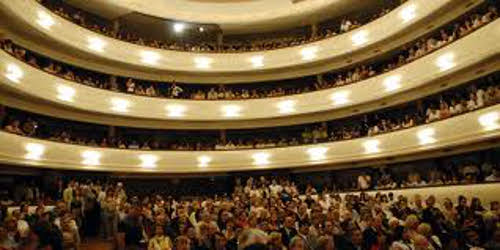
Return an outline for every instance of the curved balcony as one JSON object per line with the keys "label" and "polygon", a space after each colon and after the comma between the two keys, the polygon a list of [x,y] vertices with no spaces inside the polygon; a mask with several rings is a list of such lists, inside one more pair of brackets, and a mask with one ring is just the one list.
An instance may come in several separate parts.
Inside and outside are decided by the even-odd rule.
{"label": "curved balcony", "polygon": [[[146,79],[169,81],[173,79],[185,82],[204,82],[231,83],[289,78],[318,73],[352,64],[379,55],[396,48],[426,33],[431,29],[448,22],[482,1],[460,1],[456,0],[432,1],[417,0],[406,3],[387,15],[354,31],[328,39],[302,46],[255,53],[209,55],[197,53],[159,50],[131,44],[100,35],[80,27],[51,13],[31,0],[1,2],[8,25],[8,31],[24,46],[52,57],[76,65],[119,75],[136,77]],[[415,10],[410,19],[406,15],[408,8]],[[255,64],[255,58],[259,58],[260,63]]]}
{"label": "curved balcony", "polygon": [[8,93],[3,93],[4,104],[40,113],[46,113],[65,118],[114,125],[159,128],[174,127],[207,129],[212,128],[243,128],[287,125],[313,122],[347,116],[409,101],[459,84],[498,69],[500,65],[498,54],[500,50],[500,33],[496,32],[500,26],[499,19],[451,45],[395,70],[351,85],[291,96],[240,101],[203,101],[200,107],[200,101],[163,99],[135,96],[93,88],[65,80],[32,67],[19,61],[5,52],[0,52],[0,64],[4,72],[0,77],[0,84]]}
{"label": "curved balcony", "polygon": [[40,166],[63,169],[135,172],[155,172],[174,173],[205,172],[220,172],[283,168],[312,168],[324,167],[361,166],[367,163],[403,160],[409,157],[416,157],[423,154],[427,157],[438,151],[465,150],[458,148],[468,146],[469,150],[497,145],[500,134],[500,104],[490,107],[430,124],[372,137],[336,142],[302,146],[257,150],[217,151],[161,151],[157,152],[134,150],[107,149],[72,145],[29,138],[3,132],[0,132],[0,162],[8,164],[25,165],[35,167]]}

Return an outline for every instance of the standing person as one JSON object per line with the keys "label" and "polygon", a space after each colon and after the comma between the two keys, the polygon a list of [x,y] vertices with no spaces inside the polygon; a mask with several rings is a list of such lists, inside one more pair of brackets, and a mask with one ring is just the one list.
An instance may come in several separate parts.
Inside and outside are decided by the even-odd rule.
{"label": "standing person", "polygon": [[126,250],[137,250],[141,249],[141,244],[143,237],[143,227],[140,215],[141,211],[140,207],[136,206],[130,208],[129,212],[121,224],[119,228],[119,232],[124,234],[124,241]]}
{"label": "standing person", "polygon": [[168,250],[172,249],[172,244],[170,238],[164,234],[164,230],[162,225],[156,225],[155,228],[155,235],[150,240],[148,246],[148,250]]}

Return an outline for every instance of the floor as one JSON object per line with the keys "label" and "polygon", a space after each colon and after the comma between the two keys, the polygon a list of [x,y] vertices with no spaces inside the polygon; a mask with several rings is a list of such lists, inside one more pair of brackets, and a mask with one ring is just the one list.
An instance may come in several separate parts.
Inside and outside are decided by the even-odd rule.
{"label": "floor", "polygon": [[80,250],[112,250],[113,248],[111,241],[107,241],[98,239],[88,239],[90,240],[86,240],[81,243]]}

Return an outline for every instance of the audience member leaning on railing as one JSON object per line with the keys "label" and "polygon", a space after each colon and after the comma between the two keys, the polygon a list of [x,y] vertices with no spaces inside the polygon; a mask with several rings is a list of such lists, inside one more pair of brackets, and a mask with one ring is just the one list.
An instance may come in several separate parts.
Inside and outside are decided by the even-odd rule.
{"label": "audience member leaning on railing", "polygon": [[251,130],[235,133],[230,130],[226,133],[226,143],[219,140],[219,135],[216,130],[206,134],[201,133],[192,138],[186,131],[185,136],[179,135],[175,137],[168,131],[143,130],[130,128],[117,128],[117,135],[108,137],[108,127],[99,125],[83,123],[39,116],[13,109],[7,109],[3,127],[6,132],[56,141],[96,147],[114,147],[122,149],[161,150],[225,150],[254,149],[293,146],[351,139],[391,132],[441,120],[500,103],[500,74],[496,73],[478,80],[471,84],[460,86],[442,93],[409,103],[403,107],[397,107],[390,109],[377,111],[366,115],[346,118],[334,121],[275,129],[271,128],[260,130],[257,135]]}
{"label": "audience member leaning on railing", "polygon": [[[197,185],[199,181],[192,181],[190,186],[200,190],[205,189],[205,196],[201,197],[189,193],[175,194],[176,185],[163,182],[163,188],[152,190],[152,179],[141,182],[124,180],[117,182],[94,176],[89,178],[67,179],[66,185],[61,178],[45,178],[45,189],[39,186],[45,196],[29,203],[38,207],[32,212],[24,202],[10,213],[0,213],[0,249],[79,249],[80,238],[95,238],[99,236],[106,240],[114,239],[116,249],[216,249],[313,250],[392,249],[455,249],[464,250],[477,249],[496,250],[500,245],[500,207],[497,200],[484,205],[479,198],[473,197],[469,200],[464,196],[450,197],[438,202],[434,194],[409,197],[402,195],[395,197],[393,193],[361,194],[341,194],[329,187],[337,183],[334,179],[320,184],[309,181],[296,185],[301,180],[312,180],[299,175],[278,177],[274,175],[246,178],[236,177],[233,186],[223,191],[227,194],[215,193],[212,189]],[[496,181],[500,180],[499,166],[493,166]],[[0,202],[4,204],[14,204],[6,195]],[[31,189],[17,181],[15,189]],[[465,164],[463,169],[473,166],[478,169],[480,161],[473,164]],[[382,180],[384,176],[372,174],[372,180]],[[324,178],[332,177],[332,173],[325,173]],[[55,204],[53,210],[49,209],[48,204]],[[363,186],[367,180],[358,180]]]}
{"label": "audience member leaning on railing", "polygon": [[495,7],[490,7],[486,9],[481,9],[462,18],[454,24],[442,29],[434,35],[417,42],[390,58],[379,62],[361,66],[340,72],[325,73],[319,80],[315,77],[309,77],[270,84],[257,83],[237,86],[213,85],[197,85],[177,83],[148,82],[136,79],[119,77],[115,79],[109,75],[71,66],[32,52],[12,43],[8,40],[2,42],[2,48],[7,52],[35,67],[68,80],[84,84],[93,87],[143,96],[182,99],[205,100],[239,100],[274,97],[304,93],[352,84],[400,67],[430,53],[464,36],[496,19],[499,16]]}
{"label": "audience member leaning on railing", "polygon": [[[378,13],[369,18],[363,17],[345,17],[340,21],[333,24],[329,23],[324,27],[320,25],[318,32],[314,37],[308,32],[303,32],[299,35],[287,34],[283,34],[277,35],[275,32],[273,38],[233,39],[230,41],[226,38],[222,44],[217,45],[215,41],[215,34],[198,37],[194,35],[183,34],[183,38],[179,39],[163,40],[149,39],[133,33],[125,27],[121,27],[117,31],[113,26],[110,21],[99,18],[81,10],[68,5],[61,1],[49,0],[37,0],[55,13],[81,26],[96,32],[118,39],[144,46],[147,46],[161,49],[197,52],[226,52],[230,53],[252,51],[269,50],[299,45],[330,37],[353,30],[367,23],[388,13],[392,9],[398,6],[397,1],[386,1],[387,8],[381,8]],[[196,24],[190,25],[198,29],[202,28],[203,32],[197,35],[213,32],[207,27],[203,27],[203,25]],[[187,40],[185,36],[190,36]],[[209,37],[211,40],[207,41]]]}

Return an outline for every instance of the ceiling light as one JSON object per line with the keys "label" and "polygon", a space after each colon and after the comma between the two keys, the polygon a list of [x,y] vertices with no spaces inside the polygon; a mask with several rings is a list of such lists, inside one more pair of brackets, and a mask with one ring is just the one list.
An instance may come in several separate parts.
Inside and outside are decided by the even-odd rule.
{"label": "ceiling light", "polygon": [[204,28],[202,27],[200,27],[198,28],[199,32],[204,32]]}
{"label": "ceiling light", "polygon": [[376,140],[368,140],[363,143],[363,147],[365,148],[365,153],[375,153],[380,152],[380,150],[378,146],[380,145],[380,141]]}
{"label": "ceiling light", "polygon": [[295,111],[295,107],[296,101],[292,100],[286,100],[278,103],[279,112],[283,114],[290,113],[294,112]]}
{"label": "ceiling light", "polygon": [[359,46],[367,42],[368,40],[368,31],[364,30],[361,30],[352,35],[351,40],[352,38],[353,43],[355,46]]}
{"label": "ceiling light", "polygon": [[393,75],[395,76],[390,76],[385,79],[384,82],[385,87],[387,92],[390,92],[398,89],[401,88],[401,78],[403,78],[399,75]]}
{"label": "ceiling light", "polygon": [[64,101],[73,102],[73,98],[76,92],[74,88],[64,85],[58,85],[57,88],[57,94],[58,92],[57,98]]}
{"label": "ceiling light", "polygon": [[309,155],[310,159],[314,161],[321,160],[325,159],[326,157],[325,155],[328,150],[328,148],[324,147],[316,147],[312,148],[309,148],[307,151],[307,152]]}
{"label": "ceiling light", "polygon": [[150,154],[144,154],[139,156],[139,159],[142,161],[140,166],[144,168],[155,168],[157,165],[158,157],[154,155]]}
{"label": "ceiling light", "polygon": [[128,112],[128,109],[130,105],[129,101],[128,101],[124,99],[118,98],[114,98],[112,99],[111,100],[111,105],[112,105],[111,109],[117,112]]}
{"label": "ceiling light", "polygon": [[208,165],[212,160],[212,158],[208,156],[201,156],[199,157],[198,158],[198,166],[201,167],[207,167]]}
{"label": "ceiling light", "polygon": [[152,65],[156,64],[160,57],[161,56],[157,53],[152,51],[142,51],[140,55],[141,57],[141,62],[145,63],[146,64]]}
{"label": "ceiling light", "polygon": [[7,67],[5,75],[8,79],[12,81],[12,82],[19,83],[20,79],[21,78],[23,77],[23,73],[22,71],[17,65],[13,64],[8,64]]}
{"label": "ceiling light", "polygon": [[236,105],[227,105],[222,107],[222,111],[225,117],[235,117],[240,116],[241,107]]}
{"label": "ceiling light", "polygon": [[40,159],[43,154],[45,150],[45,146],[41,145],[43,144],[33,143],[29,143],[25,145],[25,149],[27,152],[27,154],[25,156],[26,159],[35,160],[40,160]]}
{"label": "ceiling light", "polygon": [[90,151],[84,151],[81,155],[83,159],[82,164],[87,165],[91,165],[91,166],[100,164],[100,159],[101,155],[99,152],[95,151]]}
{"label": "ceiling light", "polygon": [[206,69],[210,68],[213,60],[212,58],[204,57],[196,57],[195,59],[194,57],[195,66],[198,68],[202,69]]}
{"label": "ceiling light", "polygon": [[500,116],[498,112],[492,112],[485,114],[481,115],[478,119],[478,120],[482,127],[483,126],[485,130],[494,130],[499,128],[500,126]]}
{"label": "ceiling light", "polygon": [[106,44],[102,39],[95,37],[89,37],[88,40],[88,48],[95,51],[99,52],[103,52],[106,45]]}
{"label": "ceiling light", "polygon": [[269,164],[269,161],[270,155],[271,154],[262,152],[260,153],[256,153],[252,155],[253,160],[254,160],[253,164],[256,165],[265,165]]}
{"label": "ceiling light", "polygon": [[435,130],[432,128],[428,128],[426,129],[420,130],[417,134],[417,136],[419,140],[419,144],[422,145],[435,143],[437,141],[434,137],[435,133]]}
{"label": "ceiling light", "polygon": [[415,4],[410,4],[401,10],[400,15],[400,16],[403,20],[403,22],[407,22],[411,20],[416,17],[416,9],[417,9]]}
{"label": "ceiling light", "polygon": [[186,107],[182,105],[174,104],[172,105],[168,105],[166,108],[168,112],[167,116],[172,117],[180,117],[184,116],[184,112],[186,111]]}
{"label": "ceiling light", "polygon": [[264,61],[264,57],[260,55],[258,56],[254,56],[250,58],[250,62],[252,63],[253,67],[257,68],[262,67],[264,66],[263,59]]}
{"label": "ceiling light", "polygon": [[53,18],[47,13],[43,11],[39,11],[38,14],[38,18],[36,22],[42,27],[45,29],[50,29],[50,27],[54,25],[55,22]]}
{"label": "ceiling light", "polygon": [[303,60],[307,60],[306,61],[314,59],[317,55],[318,48],[317,46],[313,46],[311,47],[307,47],[302,49],[300,52],[301,55]]}
{"label": "ceiling light", "polygon": [[345,104],[349,102],[349,98],[350,92],[346,90],[345,91],[341,91],[333,93],[331,96],[331,100],[332,100],[334,105],[341,105]]}
{"label": "ceiling light", "polygon": [[175,32],[178,33],[182,32],[185,28],[185,24],[181,23],[175,23],[173,26]]}
{"label": "ceiling light", "polygon": [[440,71],[445,71],[452,68],[456,65],[454,61],[455,55],[452,53],[448,53],[438,57],[437,61],[436,59],[436,65],[442,70]]}

